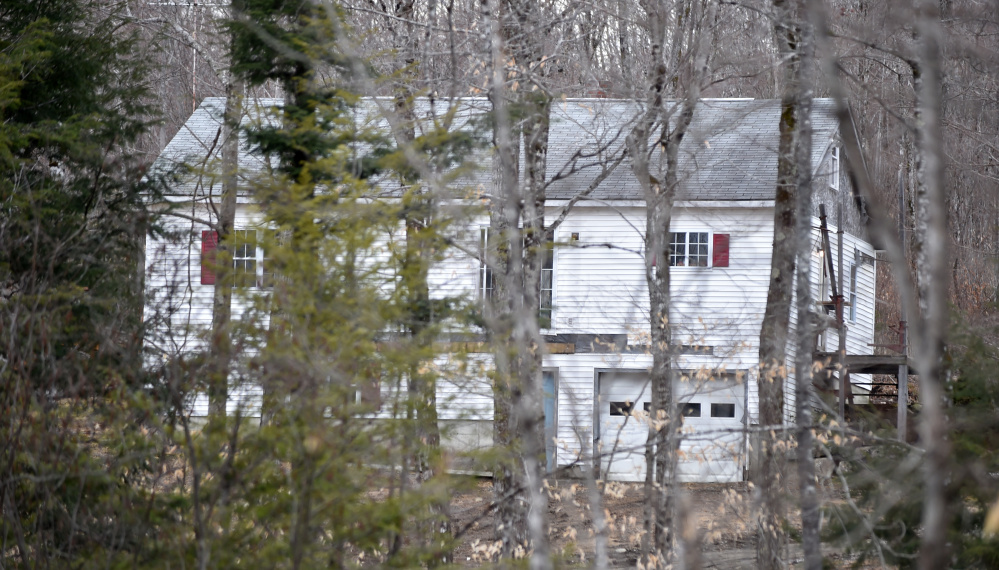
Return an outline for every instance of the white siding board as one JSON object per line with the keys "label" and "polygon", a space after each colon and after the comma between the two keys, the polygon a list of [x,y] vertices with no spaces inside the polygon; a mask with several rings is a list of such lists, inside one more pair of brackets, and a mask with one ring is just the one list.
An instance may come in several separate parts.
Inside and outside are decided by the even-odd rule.
{"label": "white siding board", "polygon": [[436,357],[435,362],[441,375],[438,379],[436,392],[439,409],[439,420],[476,420],[491,421],[493,417],[493,393],[491,380],[487,377],[492,365],[492,356],[487,354],[471,354],[464,358],[451,354],[444,354]]}

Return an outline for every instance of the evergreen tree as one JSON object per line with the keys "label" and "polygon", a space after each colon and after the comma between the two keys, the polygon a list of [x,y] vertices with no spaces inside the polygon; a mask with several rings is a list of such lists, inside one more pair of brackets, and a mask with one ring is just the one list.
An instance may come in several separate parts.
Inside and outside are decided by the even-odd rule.
{"label": "evergreen tree", "polygon": [[[413,488],[413,461],[441,461],[414,428],[414,420],[427,421],[426,390],[408,394],[407,382],[427,383],[435,374],[432,339],[439,329],[425,314],[447,309],[420,294],[429,264],[439,257],[444,241],[429,224],[419,229],[419,252],[407,247],[406,226],[420,186],[403,150],[392,147],[384,131],[363,124],[375,111],[351,91],[351,76],[364,65],[343,55],[337,40],[344,29],[334,8],[309,1],[248,0],[233,20],[233,70],[246,78],[248,88],[276,82],[285,94],[284,105],[253,112],[244,132],[249,145],[271,165],[262,172],[244,173],[261,219],[261,237],[273,286],[248,297],[253,307],[232,330],[252,349],[243,355],[248,384],[263,387],[263,425],[248,425],[239,413],[196,430],[183,420],[170,434],[183,447],[192,485],[172,490],[179,521],[194,532],[171,537],[168,560],[199,566],[341,567],[363,559],[401,567],[436,563],[450,547],[449,540],[412,540],[416,533],[439,526],[448,485],[441,477]],[[442,171],[455,164],[470,143],[466,137],[451,145],[434,129],[413,141],[413,152],[424,154]],[[400,180],[404,190],[388,188],[387,180]]]}
{"label": "evergreen tree", "polygon": [[[949,417],[953,420],[947,437],[954,449],[945,491],[953,514],[947,534],[953,568],[991,568],[999,565],[999,542],[985,520],[999,511],[996,501],[999,490],[994,474],[999,472],[999,455],[996,451],[999,440],[999,386],[994,375],[999,353],[986,339],[994,335],[994,331],[980,331],[961,323],[953,328],[947,357]],[[878,427],[876,417],[867,419],[884,437],[877,447],[857,447],[853,445],[830,445],[830,454],[840,460],[840,473],[852,501],[847,504],[833,504],[827,507],[829,525],[825,531],[830,538],[844,542],[861,555],[858,565],[869,559],[879,559],[902,568],[915,568],[921,543],[920,520],[925,497],[921,471],[925,451],[909,444],[891,442],[895,428],[887,423]],[[841,443],[837,434],[833,442]]]}
{"label": "evergreen tree", "polygon": [[97,3],[83,0],[11,1],[0,4],[0,378],[0,543],[5,557],[24,568],[105,565],[138,555],[135,549],[147,527],[141,512],[128,507],[144,498],[132,484],[144,476],[148,450],[137,427],[148,406],[133,406],[146,382],[140,371],[140,269],[143,210],[140,198],[141,165],[128,149],[148,124],[142,60],[120,14]]}

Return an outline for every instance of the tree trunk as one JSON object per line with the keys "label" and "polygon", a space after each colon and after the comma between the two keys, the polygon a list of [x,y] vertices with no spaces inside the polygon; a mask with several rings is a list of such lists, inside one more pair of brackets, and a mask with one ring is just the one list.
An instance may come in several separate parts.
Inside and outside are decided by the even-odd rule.
{"label": "tree trunk", "polygon": [[[232,341],[230,333],[232,287],[232,240],[237,200],[239,164],[239,129],[243,111],[242,105],[246,87],[242,78],[230,70],[226,90],[226,102],[222,130],[222,194],[218,209],[216,258],[219,262],[216,268],[216,280],[214,289],[211,346],[211,361],[212,371],[209,376],[208,396],[209,400],[209,418],[222,418],[226,417],[226,404],[228,397],[228,381],[233,353]],[[241,9],[240,0],[234,0],[231,4],[232,12]]]}
{"label": "tree trunk", "polygon": [[774,5],[778,18],[775,26],[776,38],[784,64],[784,79],[779,128],[780,132],[774,210],[774,232],[770,280],[765,311],[760,336],[758,385],[760,434],[756,467],[753,473],[758,505],[756,562],[759,569],[772,570],[783,568],[783,551],[786,539],[783,529],[784,518],[783,493],[785,458],[783,446],[784,432],[779,426],[783,425],[787,348],[793,281],[795,246],[796,165],[794,152],[795,130],[798,125],[799,110],[797,104],[798,63],[795,48],[797,44],[797,25],[794,14],[786,0],[775,0]]}
{"label": "tree trunk", "polygon": [[[535,3],[504,1],[502,13],[499,0],[484,3],[491,32],[492,66],[490,97],[493,108],[493,134],[496,151],[498,192],[491,202],[491,241],[498,246],[495,254],[490,250],[495,287],[488,320],[495,350],[496,384],[494,395],[494,444],[504,450],[505,459],[493,475],[497,498],[497,528],[503,558],[530,551],[530,568],[551,568],[546,518],[549,503],[543,488],[544,443],[541,369],[543,345],[538,322],[541,263],[548,244],[544,226],[545,177],[550,99],[543,91],[524,94],[529,78],[518,71],[530,61],[543,59],[536,40],[527,33],[538,17]],[[520,132],[525,134],[525,182],[521,183],[518,161]],[[523,127],[515,126],[510,108],[511,102],[523,112]],[[508,92],[505,82],[513,76],[516,80]],[[522,81],[525,86],[519,93],[514,86]]]}
{"label": "tree trunk", "polygon": [[820,317],[813,311],[811,280],[812,241],[811,237],[812,203],[812,125],[811,112],[813,92],[814,41],[811,23],[801,22],[798,50],[800,71],[795,95],[799,110],[794,149],[797,186],[796,234],[797,246],[796,252],[797,340],[795,363],[795,396],[797,453],[802,531],[802,541],[806,570],[821,570],[822,559],[819,529],[820,516],[813,450],[814,444],[812,410],[813,387],[812,380],[812,363]]}
{"label": "tree trunk", "polygon": [[[680,180],[679,149],[692,121],[700,93],[700,83],[706,72],[708,58],[703,46],[705,33],[697,27],[702,19],[711,20],[711,10],[702,3],[686,2],[667,10],[659,4],[642,2],[644,17],[651,43],[651,52],[646,73],[648,97],[645,112],[627,138],[627,146],[634,174],[643,190],[646,212],[645,247],[645,266],[650,305],[650,350],[653,360],[650,376],[652,391],[649,437],[646,444],[646,480],[645,533],[642,546],[642,562],[647,568],[673,564],[675,542],[683,538],[672,531],[677,528],[676,501],[676,469],[682,421],[676,405],[673,387],[673,351],[670,316],[671,309],[669,240],[672,211]],[[655,135],[654,147],[649,141]]]}
{"label": "tree trunk", "polygon": [[919,372],[921,410],[920,437],[926,451],[924,463],[925,489],[922,518],[922,541],[919,556],[919,568],[926,570],[947,567],[950,560],[947,542],[949,515],[946,498],[946,482],[950,447],[947,440],[947,424],[944,412],[944,378],[943,351],[948,325],[948,278],[946,200],[942,122],[943,106],[942,89],[940,15],[936,3],[925,0],[920,3],[917,23],[919,66],[916,76],[918,111],[919,182],[916,197],[916,254],[918,297],[922,319],[921,326],[913,332],[915,347],[914,355]]}
{"label": "tree trunk", "polygon": [[492,74],[489,95],[493,110],[493,144],[495,148],[494,181],[497,193],[490,205],[489,246],[484,255],[493,275],[494,285],[491,299],[485,299],[487,321],[494,348],[494,446],[501,452],[492,476],[496,503],[496,529],[501,558],[510,559],[520,550],[523,555],[528,547],[524,491],[525,482],[516,460],[520,451],[516,423],[516,400],[520,397],[521,387],[516,384],[516,370],[513,340],[513,305],[515,292],[511,290],[510,267],[518,264],[522,256],[523,243],[509,237],[511,233],[521,235],[517,228],[519,183],[518,138],[512,126],[506,98],[506,77],[504,48],[499,0],[487,0],[483,5],[485,22],[489,24]]}
{"label": "tree trunk", "polygon": [[[435,188],[432,180],[424,180],[421,188],[409,188],[404,198],[404,222],[406,230],[406,241],[401,270],[405,292],[405,325],[416,354],[429,354],[434,339],[430,330],[434,319],[431,302],[428,277],[436,241],[432,224]],[[414,444],[404,452],[415,452],[414,466],[421,484],[444,475],[440,445],[441,438],[436,405],[436,378],[433,373],[422,372],[424,363],[414,361],[408,373],[409,410],[414,414]],[[419,35],[415,29],[415,3],[411,1],[392,4],[396,21],[386,18],[395,38],[395,48],[403,57],[403,67],[396,72],[401,76],[395,90],[395,111],[403,124],[394,130],[397,145],[408,155],[416,136],[415,85],[420,79]],[[451,525],[448,501],[432,498],[430,502],[430,519],[428,527],[422,530],[431,551],[436,552],[451,539]],[[450,550],[440,550],[434,562],[438,564],[448,564],[452,558]],[[405,22],[402,34],[396,32],[397,21]],[[427,33],[431,30],[428,22]]]}

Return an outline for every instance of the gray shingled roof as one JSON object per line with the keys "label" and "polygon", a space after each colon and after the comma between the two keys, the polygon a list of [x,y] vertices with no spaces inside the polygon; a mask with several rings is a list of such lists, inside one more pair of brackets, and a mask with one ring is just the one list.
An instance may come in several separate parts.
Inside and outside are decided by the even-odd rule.
{"label": "gray shingled roof", "polygon": [[[775,190],[780,102],[776,100],[729,99],[706,99],[699,102],[693,122],[680,150],[681,184],[677,199],[735,201],[772,200]],[[600,166],[623,148],[625,138],[641,110],[635,102],[604,99],[567,99],[553,104],[549,141],[548,178],[553,181],[547,191],[548,199],[569,199],[585,188],[600,173]],[[220,127],[224,102],[223,98],[206,98],[164,150],[154,165],[154,173],[182,164],[201,165],[211,149],[213,161],[220,156],[221,143],[212,146]],[[817,168],[837,132],[833,100],[815,99],[813,114],[813,168]],[[626,160],[589,196],[595,200],[639,200],[643,196]],[[470,117],[488,113],[488,102],[482,99],[463,100],[457,128],[467,127]],[[264,166],[262,159],[243,144],[240,165],[249,172],[258,171]],[[358,110],[358,119],[385,125],[385,121],[377,118],[377,101],[369,100]],[[470,183],[487,185],[491,175],[487,152],[479,156],[480,170]],[[192,195],[196,184],[190,177],[173,189],[177,195]],[[280,105],[281,99],[256,100],[249,107],[258,109]],[[418,117],[430,117],[431,109],[428,100],[420,100],[417,109]],[[437,102],[436,113],[442,112],[443,103]],[[250,117],[261,117],[260,111],[251,111]]]}
{"label": "gray shingled roof", "polygon": [[[680,149],[680,187],[677,198],[684,200],[772,200],[775,193],[780,105],[779,100],[723,99],[706,99],[699,102],[693,121]],[[549,139],[549,171],[561,164],[580,147],[581,141],[591,141],[591,149],[600,141],[614,151],[622,148],[624,139],[639,110],[634,102],[578,99],[558,104],[554,107]],[[837,131],[833,100],[816,99],[813,113],[813,168],[817,168]],[[590,196],[595,199],[643,199],[627,161],[605,179]],[[546,193],[550,199],[569,199],[585,186],[585,175],[556,182]],[[590,179],[599,172],[599,167],[593,167]]]}
{"label": "gray shingled roof", "polygon": [[[217,171],[217,162],[221,157],[222,140],[220,136],[225,106],[225,99],[220,97],[209,97],[204,99],[200,105],[166,146],[151,168],[151,174],[164,174],[179,169],[192,168],[196,172],[208,173]],[[259,154],[250,152],[245,142],[241,142],[240,167],[252,172],[261,170],[266,162]],[[262,115],[261,109],[282,105],[284,100],[275,98],[262,98],[246,102],[247,107],[255,110],[242,120],[244,125]],[[173,186],[170,193],[176,195],[192,195],[198,183],[198,175],[193,176],[182,176],[180,183]],[[203,176],[200,181],[203,187],[216,183],[211,176]]]}

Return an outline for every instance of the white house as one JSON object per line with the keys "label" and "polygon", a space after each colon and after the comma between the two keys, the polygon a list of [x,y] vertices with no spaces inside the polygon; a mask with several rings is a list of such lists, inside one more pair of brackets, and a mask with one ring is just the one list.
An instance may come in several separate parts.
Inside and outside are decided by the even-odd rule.
{"label": "white house", "polygon": [[[694,481],[730,481],[743,479],[747,446],[746,429],[757,422],[758,401],[754,373],[769,281],[777,162],[779,101],[743,99],[701,100],[681,151],[681,183],[671,228],[674,252],[670,259],[675,314],[669,318],[679,349],[676,391],[686,408],[680,479]],[[644,206],[639,188],[626,162],[611,173],[587,198],[576,203],[554,235],[557,246],[544,276],[544,298],[550,298],[551,326],[544,332],[551,348],[544,358],[546,422],[550,430],[549,462],[551,467],[585,466],[598,451],[607,477],[623,480],[643,480],[646,427],[631,411],[641,411],[651,396],[646,372],[652,361],[645,349],[649,315],[643,256]],[[168,316],[147,337],[150,350],[166,355],[199,349],[211,320],[212,282],[202,277],[202,254],[207,228],[192,219],[211,214],[210,202],[220,191],[192,177],[175,186],[167,199],[181,204],[190,215],[170,222],[182,239],[147,238],[146,313]],[[816,99],[813,114],[813,164],[816,183],[815,204],[825,204],[834,233],[837,209],[844,213],[844,295],[847,301],[847,346],[849,354],[870,354],[874,331],[875,251],[866,237],[864,216],[842,170],[832,101]],[[549,147],[547,220],[554,219],[568,202],[593,180],[600,168],[596,158],[582,159],[580,151],[619,148],[637,109],[633,102],[599,99],[569,99],[553,105]],[[441,419],[453,428],[455,446],[474,447],[491,443],[491,390],[486,380],[474,379],[471,385],[443,382],[438,387]],[[219,129],[223,99],[206,99],[165,149],[159,163],[202,161],[220,151],[212,143]],[[487,273],[478,259],[454,249],[430,276],[434,295],[481,295]],[[814,223],[813,294],[828,299],[828,277],[824,277],[817,216]],[[235,228],[250,231],[257,218],[249,198],[240,196]],[[249,247],[236,251],[262,272],[263,252]],[[232,406],[253,404],[253,389],[234,392]],[[838,341],[835,330],[822,335],[820,350],[835,350]],[[468,114],[486,111],[484,100],[467,101]],[[240,164],[251,169],[261,159],[247,153]],[[788,414],[794,409],[791,379],[786,388]],[[193,414],[205,414],[204,398],[193,403]],[[870,378],[853,376],[858,391]]]}

